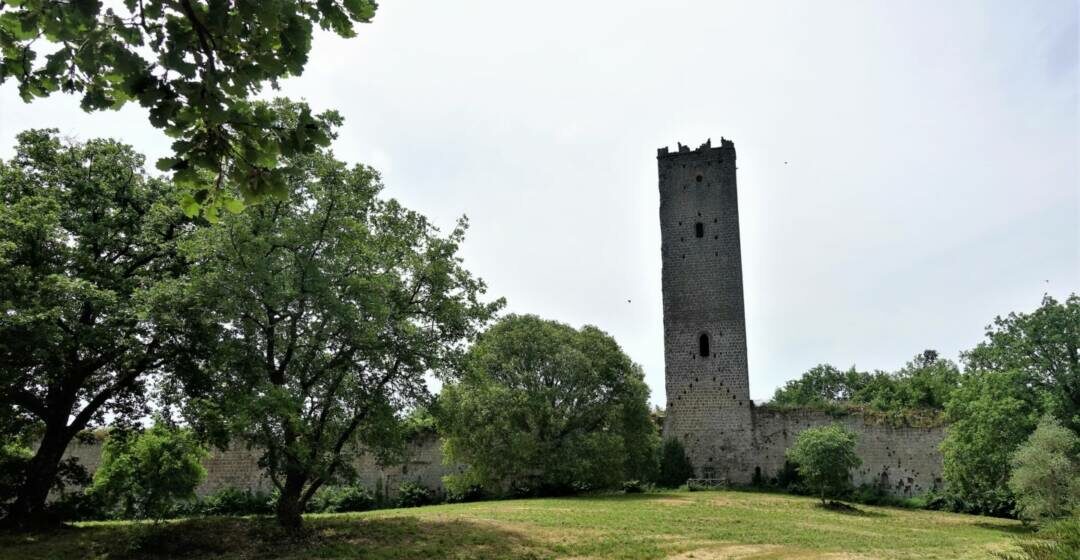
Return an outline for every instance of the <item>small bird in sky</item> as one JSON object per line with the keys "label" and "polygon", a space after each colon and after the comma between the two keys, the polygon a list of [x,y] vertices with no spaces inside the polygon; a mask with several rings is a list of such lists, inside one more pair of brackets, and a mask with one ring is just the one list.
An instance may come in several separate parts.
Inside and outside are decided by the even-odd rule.
{"label": "small bird in sky", "polygon": [[627,303],[631,303],[631,299],[627,299]]}

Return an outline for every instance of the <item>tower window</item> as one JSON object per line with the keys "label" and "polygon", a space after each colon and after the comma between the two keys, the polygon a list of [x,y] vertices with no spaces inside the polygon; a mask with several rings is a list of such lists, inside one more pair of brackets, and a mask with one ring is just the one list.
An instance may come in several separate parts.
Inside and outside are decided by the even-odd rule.
{"label": "tower window", "polygon": [[699,355],[703,357],[707,357],[711,355],[710,342],[708,334],[702,333],[699,338]]}
{"label": "tower window", "polygon": [[698,238],[702,238],[704,235],[704,227],[703,223],[699,222],[695,224],[695,236]]}
{"label": "tower window", "polygon": [[701,183],[703,180],[703,175],[700,173],[698,173],[695,178],[696,182]]}

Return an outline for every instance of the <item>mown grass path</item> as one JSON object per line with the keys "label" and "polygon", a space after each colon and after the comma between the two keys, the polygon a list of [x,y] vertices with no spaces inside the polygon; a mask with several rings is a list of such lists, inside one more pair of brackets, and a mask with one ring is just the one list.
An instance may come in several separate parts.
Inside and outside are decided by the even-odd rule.
{"label": "mown grass path", "polygon": [[858,514],[821,509],[813,499],[783,495],[725,491],[502,501],[307,517],[308,533],[301,539],[291,539],[277,531],[269,520],[212,518],[171,522],[160,528],[128,523],[89,523],[54,534],[29,537],[14,535],[0,535],[0,559],[71,558],[206,558],[227,559],[268,558],[295,559],[527,558],[698,559],[744,558],[749,559],[814,558],[855,559],[986,559],[991,552],[1010,549],[1012,539],[1024,529],[1015,521],[937,512],[859,506]]}

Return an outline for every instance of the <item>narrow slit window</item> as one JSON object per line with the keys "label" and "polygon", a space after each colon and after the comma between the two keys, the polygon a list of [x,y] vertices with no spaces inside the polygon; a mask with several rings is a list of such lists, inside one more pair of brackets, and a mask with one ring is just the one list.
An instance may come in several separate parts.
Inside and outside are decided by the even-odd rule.
{"label": "narrow slit window", "polygon": [[695,236],[698,238],[702,238],[704,235],[704,227],[703,223],[699,222],[698,221],[695,225]]}
{"label": "narrow slit window", "polygon": [[704,333],[699,336],[699,355],[702,357],[707,357],[711,355],[709,335]]}

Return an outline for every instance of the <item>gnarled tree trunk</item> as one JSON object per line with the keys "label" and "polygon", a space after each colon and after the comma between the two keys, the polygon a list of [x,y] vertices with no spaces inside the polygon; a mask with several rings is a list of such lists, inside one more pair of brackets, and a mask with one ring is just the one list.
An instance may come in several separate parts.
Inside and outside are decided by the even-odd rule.
{"label": "gnarled tree trunk", "polygon": [[54,422],[47,425],[43,438],[33,457],[28,463],[22,484],[17,492],[16,499],[2,523],[5,526],[20,529],[45,529],[57,526],[63,521],[50,513],[47,507],[48,494],[55,481],[64,452],[71,439],[71,431],[65,422]]}

